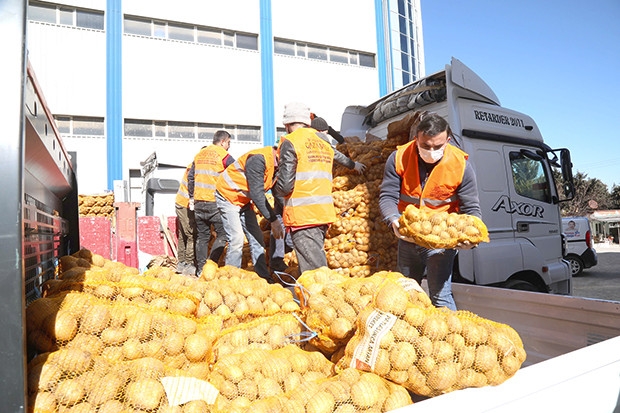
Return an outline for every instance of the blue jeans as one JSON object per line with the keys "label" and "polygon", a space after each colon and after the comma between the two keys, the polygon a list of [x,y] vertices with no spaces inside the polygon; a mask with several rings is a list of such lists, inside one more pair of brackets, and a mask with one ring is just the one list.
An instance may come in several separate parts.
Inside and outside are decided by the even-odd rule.
{"label": "blue jeans", "polygon": [[269,282],[272,282],[266,263],[264,237],[254,212],[250,203],[242,207],[235,205],[226,200],[219,192],[216,192],[216,203],[221,215],[223,227],[228,239],[228,248],[225,260],[226,265],[234,266],[240,269],[242,262],[244,236],[247,238],[250,248],[252,262],[256,273]]}
{"label": "blue jeans", "polygon": [[429,290],[429,295],[433,304],[437,307],[446,307],[452,310],[456,310],[456,305],[452,293],[451,284],[453,264],[457,251],[453,249],[428,249],[402,240],[398,240],[398,247],[397,270],[404,275],[414,279],[420,284],[426,270],[427,281]]}

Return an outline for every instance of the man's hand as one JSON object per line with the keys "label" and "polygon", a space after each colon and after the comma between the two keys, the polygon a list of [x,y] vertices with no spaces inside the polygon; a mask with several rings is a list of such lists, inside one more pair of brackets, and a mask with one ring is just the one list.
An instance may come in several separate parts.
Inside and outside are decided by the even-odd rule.
{"label": "man's hand", "polygon": [[283,239],[285,235],[285,228],[281,217],[277,215],[277,219],[272,222],[271,223],[271,233],[275,239]]}
{"label": "man's hand", "polygon": [[194,211],[195,203],[193,198],[190,198],[189,200],[189,204],[188,206],[190,211]]}
{"label": "man's hand", "polygon": [[415,243],[415,241],[411,238],[405,236],[400,233],[399,230],[400,225],[398,219],[397,219],[393,221],[392,221],[391,225],[394,233],[396,237],[407,242],[411,243]]}
{"label": "man's hand", "polygon": [[472,249],[476,247],[476,245],[469,242],[470,241],[465,241],[463,242],[459,242],[455,247],[455,249],[459,249],[464,250]]}
{"label": "man's hand", "polygon": [[366,169],[366,165],[360,162],[355,162],[354,170],[359,174],[360,174],[364,173]]}

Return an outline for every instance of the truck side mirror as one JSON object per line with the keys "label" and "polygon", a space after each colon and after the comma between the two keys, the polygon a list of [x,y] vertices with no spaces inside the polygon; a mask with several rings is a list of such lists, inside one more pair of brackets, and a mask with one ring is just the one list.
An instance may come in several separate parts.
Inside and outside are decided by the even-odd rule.
{"label": "truck side mirror", "polygon": [[567,199],[574,199],[574,185],[572,171],[572,163],[570,155],[570,151],[567,149],[560,149],[561,168],[564,185],[564,194]]}

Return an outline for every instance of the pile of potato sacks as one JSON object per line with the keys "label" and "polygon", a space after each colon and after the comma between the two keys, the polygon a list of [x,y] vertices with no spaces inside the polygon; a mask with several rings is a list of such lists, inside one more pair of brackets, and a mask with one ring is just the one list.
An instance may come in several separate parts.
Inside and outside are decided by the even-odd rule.
{"label": "pile of potato sacks", "polygon": [[114,193],[104,193],[106,194],[82,195],[83,194],[78,195],[78,199],[79,217],[94,217],[99,216],[108,218],[112,218],[115,214],[114,199]]}
{"label": "pile of potato sacks", "polygon": [[60,259],[58,278],[45,283],[44,296],[28,304],[26,311],[29,356],[28,371],[29,412],[50,412],[384,412],[413,403],[411,395],[432,396],[461,388],[498,384],[516,372],[526,356],[518,335],[509,327],[463,313],[433,309],[428,297],[416,282],[395,272],[381,271],[367,277],[352,277],[326,267],[302,274],[293,293],[279,284],[269,284],[252,272],[209,262],[200,278],[180,275],[165,267],[154,267],[142,272],[83,250]]}
{"label": "pile of potato sacks", "polygon": [[[142,272],[84,250],[61,258],[56,279],[45,282],[42,296],[26,307],[28,352],[28,412],[111,412],[154,413],[231,412],[303,412],[307,413],[386,412],[412,403],[412,396],[430,397],[469,387],[496,385],[513,376],[527,357],[518,334],[511,327],[465,312],[433,308],[428,296],[415,281],[393,271],[396,263],[396,237],[380,218],[377,195],[386,159],[397,146],[406,142],[414,114],[390,125],[387,140],[369,139],[364,143],[348,138],[341,150],[368,167],[363,176],[335,165],[333,197],[339,219],[330,227],[324,244],[329,266],[298,274],[294,252],[285,255],[295,288],[268,283],[250,270],[249,250],[244,245],[244,270],[208,261],[199,278],[175,274],[172,268],[154,265]],[[268,222],[260,221],[268,241]]]}

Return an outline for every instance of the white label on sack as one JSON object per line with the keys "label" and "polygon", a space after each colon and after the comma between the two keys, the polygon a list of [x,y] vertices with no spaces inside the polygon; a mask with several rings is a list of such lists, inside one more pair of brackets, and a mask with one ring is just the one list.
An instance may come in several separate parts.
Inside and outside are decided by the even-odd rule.
{"label": "white label on sack", "polygon": [[373,371],[376,361],[380,346],[381,339],[391,330],[397,319],[396,315],[378,310],[374,310],[369,316],[366,321],[366,331],[360,342],[355,348],[351,362],[350,367],[365,371]]}

